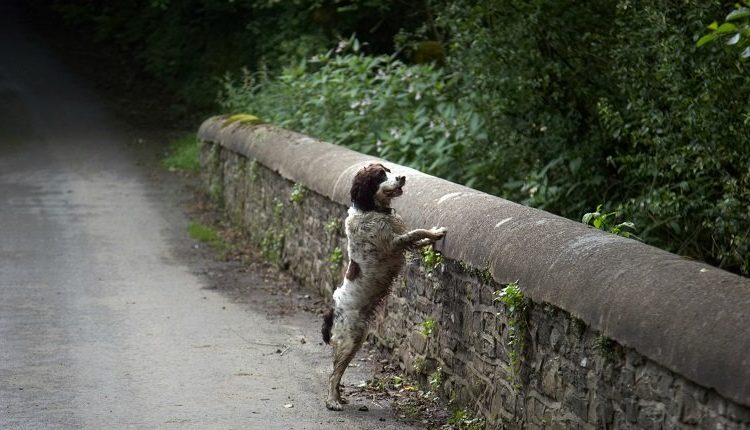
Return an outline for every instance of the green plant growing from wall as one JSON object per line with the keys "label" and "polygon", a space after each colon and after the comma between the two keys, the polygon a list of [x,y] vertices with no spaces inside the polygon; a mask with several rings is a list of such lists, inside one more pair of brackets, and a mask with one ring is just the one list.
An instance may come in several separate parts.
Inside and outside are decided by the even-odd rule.
{"label": "green plant growing from wall", "polygon": [[442,386],[443,382],[443,378],[442,367],[439,367],[429,375],[428,380],[428,384],[432,392],[437,392]]}
{"label": "green plant growing from wall", "polygon": [[343,253],[341,247],[335,247],[331,252],[328,258],[329,268],[333,273],[340,268],[343,260]]}
{"label": "green plant growing from wall", "polygon": [[274,198],[272,205],[273,223],[274,225],[266,230],[260,243],[261,253],[265,259],[281,267],[283,266],[283,253],[286,234],[289,229],[284,227],[283,219],[285,204],[277,198]]}
{"label": "green plant growing from wall", "polygon": [[414,372],[418,374],[422,373],[424,369],[425,363],[425,361],[423,357],[417,357],[412,360],[412,364],[411,366]]}
{"label": "green plant growing from wall", "polygon": [[491,284],[496,283],[488,266],[483,269],[478,269],[463,261],[458,264],[464,272],[470,275],[475,277],[483,283],[486,284]]}
{"label": "green plant growing from wall", "polygon": [[277,225],[281,225],[283,219],[284,203],[275,198],[274,201],[273,216],[274,220]]}
{"label": "green plant growing from wall", "polygon": [[448,424],[451,425],[460,430],[482,430],[484,427],[484,420],[482,417],[478,417],[466,409],[458,409],[452,413],[448,420]]}
{"label": "green plant growing from wall", "polygon": [[289,199],[292,203],[296,205],[300,205],[303,201],[305,196],[305,187],[300,183],[295,183],[292,189]]}
{"label": "green plant growing from wall", "polygon": [[602,334],[601,334],[595,338],[593,342],[593,347],[597,352],[605,361],[605,363],[611,363],[615,362],[619,355],[618,354],[616,346],[616,342],[610,338]]}
{"label": "green plant growing from wall", "polygon": [[441,266],[443,262],[443,258],[441,253],[437,251],[431,246],[427,246],[420,249],[423,263],[428,272],[431,273]]}
{"label": "green plant growing from wall", "polygon": [[326,233],[330,236],[332,236],[338,233],[341,227],[341,221],[337,218],[332,218],[325,224],[324,229]]}
{"label": "green plant growing from wall", "polygon": [[210,185],[209,190],[209,198],[214,202],[220,204],[223,202],[223,186],[219,182],[215,182]]}
{"label": "green plant growing from wall", "polygon": [[284,232],[278,232],[273,229],[268,229],[261,241],[261,255],[269,261],[279,265],[282,263],[282,259],[285,237]]}
{"label": "green plant growing from wall", "polygon": [[505,309],[508,328],[508,355],[511,374],[512,378],[512,382],[516,388],[520,388],[520,376],[522,361],[525,354],[526,344],[526,334],[528,326],[528,301],[516,282],[507,285],[504,289],[494,292],[495,300],[503,304]]}
{"label": "green plant growing from wall", "polygon": [[421,323],[421,327],[420,332],[423,335],[427,337],[431,337],[432,335],[436,333],[437,325],[436,321],[433,319],[428,319]]}

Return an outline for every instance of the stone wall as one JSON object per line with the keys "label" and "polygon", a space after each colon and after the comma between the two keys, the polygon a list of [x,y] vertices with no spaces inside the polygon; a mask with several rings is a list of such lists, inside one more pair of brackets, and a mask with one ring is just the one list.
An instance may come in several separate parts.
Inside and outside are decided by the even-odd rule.
{"label": "stone wall", "polygon": [[[496,299],[510,283],[499,279],[496,271],[491,270],[492,254],[483,259],[484,264],[476,264],[476,258],[455,259],[446,251],[439,262],[434,255],[409,254],[407,267],[396,283],[390,300],[373,326],[373,336],[399,358],[407,370],[426,384],[431,379],[440,383],[433,385],[447,398],[486,417],[487,428],[675,429],[679,428],[750,429],[750,408],[739,387],[739,401],[719,392],[736,393],[735,387],[706,388],[675,371],[679,364],[670,367],[617,340],[617,332],[593,328],[598,324],[583,313],[574,313],[551,300],[525,299],[512,311]],[[323,192],[317,178],[336,173],[335,162],[358,166],[372,157],[358,158],[354,164],[346,155],[322,159],[337,148],[312,146],[310,150],[335,172],[304,173],[309,160],[287,171],[277,163],[288,163],[279,142],[290,137],[288,132],[277,134],[274,130],[235,126],[229,139],[220,120],[208,120],[198,136],[205,142],[201,151],[204,183],[211,194],[223,200],[227,211],[237,223],[243,225],[268,258],[291,272],[302,284],[328,297],[340,281],[346,257],[346,243],[341,222],[346,215],[345,193],[352,170],[331,180],[335,191]],[[710,359],[724,371],[741,378],[741,372],[731,367],[731,359],[718,350]],[[533,292],[532,276],[517,277],[522,292]],[[747,343],[748,326],[731,335]],[[577,298],[585,303],[603,299],[595,293]],[[664,333],[649,333],[666,345],[671,343]],[[408,222],[410,210],[408,206],[397,208]],[[246,138],[246,147],[238,148],[237,137]],[[682,336],[692,336],[687,327]],[[703,377],[697,371],[692,380]],[[454,241],[470,240],[453,236]]]}

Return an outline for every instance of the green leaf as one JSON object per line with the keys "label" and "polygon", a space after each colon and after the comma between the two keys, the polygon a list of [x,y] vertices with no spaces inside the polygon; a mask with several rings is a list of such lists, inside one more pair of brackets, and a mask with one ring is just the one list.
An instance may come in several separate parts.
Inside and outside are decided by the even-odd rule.
{"label": "green leaf", "polygon": [[750,8],[745,7],[741,7],[729,13],[726,18],[726,21],[732,21],[746,18],[750,17]]}
{"label": "green leaf", "polygon": [[697,47],[700,47],[704,45],[717,39],[720,36],[716,33],[710,33],[706,35],[705,35],[698,40],[696,44]]}
{"label": "green leaf", "polygon": [[736,32],[737,30],[737,26],[733,24],[729,23],[724,23],[716,29],[716,33],[720,34],[724,34]]}
{"label": "green leaf", "polygon": [[740,33],[737,33],[729,39],[726,43],[728,45],[734,45],[738,43],[740,39]]}
{"label": "green leaf", "polygon": [[750,47],[746,47],[741,54],[741,57],[744,58],[749,58],[750,56]]}
{"label": "green leaf", "polygon": [[718,28],[718,23],[717,21],[713,21],[707,28],[713,31],[717,30]]}

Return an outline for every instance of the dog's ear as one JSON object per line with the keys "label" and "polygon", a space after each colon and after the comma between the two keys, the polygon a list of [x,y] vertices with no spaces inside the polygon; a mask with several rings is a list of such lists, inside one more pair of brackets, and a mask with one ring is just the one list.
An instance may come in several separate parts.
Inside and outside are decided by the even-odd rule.
{"label": "dog's ear", "polygon": [[371,164],[358,171],[353,180],[350,192],[352,204],[354,207],[362,211],[371,211],[376,209],[375,196],[380,184],[386,179],[385,171],[389,170],[381,164]]}
{"label": "dog's ear", "polygon": [[364,211],[371,211],[375,209],[375,203],[374,196],[377,188],[373,189],[372,183],[362,169],[354,178],[350,192],[352,204],[355,208]]}

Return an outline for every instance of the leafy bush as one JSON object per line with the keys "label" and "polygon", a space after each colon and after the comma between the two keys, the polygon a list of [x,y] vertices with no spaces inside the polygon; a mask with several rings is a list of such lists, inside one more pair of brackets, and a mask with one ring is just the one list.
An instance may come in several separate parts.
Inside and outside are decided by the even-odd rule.
{"label": "leafy bush", "polygon": [[646,242],[745,274],[750,273],[750,210],[750,74],[735,52],[726,52],[718,45],[697,50],[695,43],[705,32],[705,24],[722,15],[721,4],[694,0],[684,2],[627,0],[587,1],[559,0],[482,2],[463,0],[432,1],[437,15],[436,28],[446,36],[448,67],[460,79],[460,92],[484,121],[488,138],[479,145],[488,158],[472,168],[477,175],[496,175],[502,190],[490,187],[489,191],[576,219],[599,201],[614,202],[610,208],[641,227],[640,237]]}
{"label": "leafy bush", "polygon": [[362,53],[355,38],[341,43],[338,49],[285,69],[275,80],[262,73],[245,75],[241,81],[225,78],[222,106],[228,112],[251,112],[270,122],[394,161],[452,180],[471,184],[480,178],[474,176],[464,167],[483,155],[474,152],[469,144],[486,140],[481,118],[453,97],[450,80],[443,72],[428,65],[407,65],[392,56],[369,56]]}
{"label": "leafy bush", "polygon": [[750,0],[743,0],[744,6],[737,3],[734,8],[726,17],[724,21],[720,26],[717,21],[713,21],[707,28],[711,31],[702,37],[697,41],[696,46],[700,47],[706,44],[719,40],[726,39],[726,44],[730,46],[735,46],[743,50],[739,53],[743,59],[750,58],[750,6]]}

